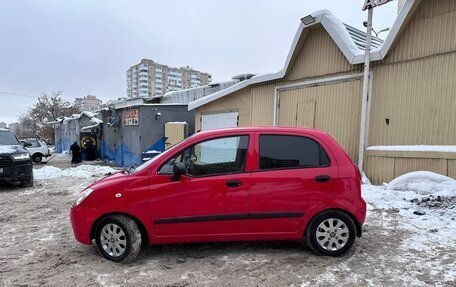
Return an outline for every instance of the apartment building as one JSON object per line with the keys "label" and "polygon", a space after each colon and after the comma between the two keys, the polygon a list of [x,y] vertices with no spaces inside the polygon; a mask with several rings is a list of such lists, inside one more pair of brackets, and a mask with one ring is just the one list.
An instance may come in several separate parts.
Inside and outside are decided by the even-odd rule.
{"label": "apartment building", "polygon": [[95,96],[93,95],[87,95],[87,96],[80,98],[75,98],[75,106],[79,108],[82,111],[90,111],[96,109],[100,107],[102,103],[102,101]]}
{"label": "apartment building", "polygon": [[149,59],[142,59],[139,64],[132,66],[126,73],[127,90],[126,91],[128,98],[136,98],[140,97],[144,98],[159,97],[170,91],[175,91],[207,85],[212,80],[210,74],[194,70],[189,66],[177,68],[171,67],[157,63]]}

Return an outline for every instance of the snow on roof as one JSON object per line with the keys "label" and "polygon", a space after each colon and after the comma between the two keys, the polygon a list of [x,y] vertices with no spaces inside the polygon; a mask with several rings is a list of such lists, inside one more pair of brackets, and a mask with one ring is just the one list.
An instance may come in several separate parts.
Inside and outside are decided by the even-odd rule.
{"label": "snow on roof", "polygon": [[188,123],[185,121],[175,121],[173,122],[166,122],[166,124],[176,124],[185,125]]}
{"label": "snow on roof", "polygon": [[79,114],[74,114],[69,117],[62,117],[57,119],[57,120],[50,122],[46,123],[49,124],[56,124],[73,120],[79,119],[84,115],[90,118],[90,122],[97,125],[102,123],[104,122],[100,119],[99,119],[95,117],[99,114],[97,113],[96,113],[88,111],[84,111]]}
{"label": "snow on roof", "polygon": [[[350,36],[353,40],[355,44],[360,50],[364,51],[366,46],[367,33],[344,23],[344,25]],[[385,42],[381,39],[376,37],[372,37],[371,42],[371,46],[373,49],[378,48]]]}
{"label": "snow on roof", "polygon": [[[350,64],[359,64],[364,61],[365,49],[364,51],[366,33],[363,32],[343,23],[328,10],[321,10],[311,14],[315,21],[307,25],[300,22],[284,65],[280,71],[273,73],[254,76],[248,80],[243,81],[228,88],[189,103],[188,109],[192,110],[232,93],[254,84],[280,79],[284,77],[289,69],[292,58],[300,51],[298,43],[305,34],[304,32],[311,27],[318,24],[322,25],[344,55]],[[390,31],[385,41],[378,38],[373,37],[371,55],[371,61],[382,60],[388,53],[406,24],[422,0],[407,0]]]}
{"label": "snow on roof", "polygon": [[372,146],[367,148],[367,150],[378,151],[399,151],[420,152],[455,152],[456,154],[456,146],[444,145],[396,145],[394,146]]}

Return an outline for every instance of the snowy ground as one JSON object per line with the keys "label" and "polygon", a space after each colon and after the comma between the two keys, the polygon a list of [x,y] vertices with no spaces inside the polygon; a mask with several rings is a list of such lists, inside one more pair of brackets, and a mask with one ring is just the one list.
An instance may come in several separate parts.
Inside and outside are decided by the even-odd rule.
{"label": "snowy ground", "polygon": [[398,180],[390,187],[363,185],[363,194],[369,205],[363,237],[357,240],[353,249],[347,256],[340,258],[319,257],[297,243],[278,242],[248,243],[222,243],[157,246],[144,248],[136,262],[126,265],[112,263],[100,257],[94,247],[81,245],[74,240],[69,221],[69,209],[77,193],[90,183],[113,170],[108,167],[93,165],[82,165],[63,170],[47,165],[36,167],[34,188],[21,188],[9,186],[0,186],[0,286],[36,286],[40,285],[57,286],[202,286],[416,286],[455,286],[456,268],[456,184],[447,178],[436,178],[425,174]]}

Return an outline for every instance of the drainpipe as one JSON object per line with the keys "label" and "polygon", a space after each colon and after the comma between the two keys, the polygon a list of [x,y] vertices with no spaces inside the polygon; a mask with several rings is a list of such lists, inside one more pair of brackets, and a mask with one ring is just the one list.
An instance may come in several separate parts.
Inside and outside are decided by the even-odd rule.
{"label": "drainpipe", "polygon": [[364,157],[365,147],[367,123],[368,94],[369,88],[369,83],[370,61],[370,56],[372,29],[373,7],[368,8],[367,34],[366,40],[365,59],[364,72],[363,83],[362,104],[361,109],[360,132],[359,146],[358,167],[363,171]]}

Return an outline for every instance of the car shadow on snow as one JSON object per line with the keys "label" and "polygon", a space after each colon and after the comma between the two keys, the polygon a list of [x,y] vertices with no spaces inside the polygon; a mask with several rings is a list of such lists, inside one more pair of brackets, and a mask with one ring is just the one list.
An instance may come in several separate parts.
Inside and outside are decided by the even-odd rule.
{"label": "car shadow on snow", "polygon": [[25,187],[21,187],[19,182],[14,182],[0,181],[0,192],[6,192],[22,190],[26,189]]}
{"label": "car shadow on snow", "polygon": [[262,241],[258,242],[226,242],[176,244],[144,246],[141,251],[136,261],[137,264],[146,264],[149,260],[170,261],[176,261],[176,263],[184,263],[188,261],[200,259],[208,259],[223,260],[223,258],[230,257],[238,258],[245,257],[255,260],[260,257],[269,258],[281,258],[282,261],[292,264],[299,263],[316,263],[320,264],[326,262],[332,265],[335,261],[346,260],[352,256],[356,250],[352,250],[342,257],[340,257],[336,260],[332,257],[326,257],[318,256],[313,252],[304,244],[300,242],[278,241]]}

